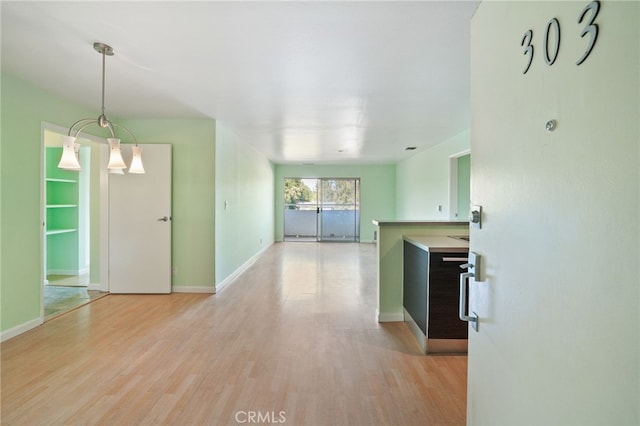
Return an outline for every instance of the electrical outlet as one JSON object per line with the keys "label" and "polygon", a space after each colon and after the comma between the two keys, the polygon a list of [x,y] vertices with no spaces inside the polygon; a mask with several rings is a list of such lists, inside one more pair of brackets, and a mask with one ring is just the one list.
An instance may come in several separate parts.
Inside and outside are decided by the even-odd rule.
{"label": "electrical outlet", "polygon": [[176,276],[177,274],[177,267],[173,266],[175,267],[172,267],[171,272],[172,276]]}

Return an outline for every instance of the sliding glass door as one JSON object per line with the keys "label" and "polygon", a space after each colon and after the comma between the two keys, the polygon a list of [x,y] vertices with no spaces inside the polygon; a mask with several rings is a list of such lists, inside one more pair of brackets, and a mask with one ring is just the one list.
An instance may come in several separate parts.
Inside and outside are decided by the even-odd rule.
{"label": "sliding glass door", "polygon": [[359,178],[323,178],[319,179],[285,178],[284,241],[336,241],[355,242],[359,241],[359,203]]}
{"label": "sliding glass door", "polygon": [[359,179],[320,179],[319,226],[318,241],[359,241]]}
{"label": "sliding glass door", "polygon": [[284,185],[284,241],[317,241],[318,227],[318,215],[319,209],[317,195],[317,179],[285,178]]}

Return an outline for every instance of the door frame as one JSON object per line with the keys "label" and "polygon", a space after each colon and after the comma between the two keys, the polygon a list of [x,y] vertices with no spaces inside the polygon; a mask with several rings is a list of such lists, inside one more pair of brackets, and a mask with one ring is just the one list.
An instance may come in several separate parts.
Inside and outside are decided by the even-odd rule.
{"label": "door frame", "polygon": [[[109,181],[106,167],[108,162],[108,152],[106,139],[96,136],[82,133],[77,136],[82,139],[97,143],[100,150],[99,196],[99,248],[100,270],[98,283],[89,283],[88,290],[97,290],[108,293],[108,225],[109,221],[108,212],[108,205]],[[41,292],[40,311],[40,322],[44,321],[45,314],[44,297],[44,288],[46,277],[47,262],[46,249],[46,231],[45,227],[46,219],[46,184],[45,180],[46,174],[46,169],[45,155],[46,151],[45,140],[45,131],[65,135],[69,132],[67,127],[47,122],[41,122],[40,163],[40,221],[41,225],[40,236],[40,288]]]}
{"label": "door frame", "polygon": [[283,226],[283,241],[327,242],[339,242],[339,240],[322,239],[322,235],[322,182],[334,180],[352,180],[357,182],[355,186],[357,206],[357,219],[354,226],[354,239],[345,241],[360,243],[360,230],[361,220],[360,216],[361,206],[361,177],[303,177],[299,176],[295,177],[285,176],[282,181],[283,186],[288,179],[316,180],[316,198],[315,207],[316,211],[315,224],[315,238],[311,241],[311,237],[304,240],[288,239],[286,233],[286,203],[283,204],[284,208],[282,220]]}
{"label": "door frame", "polygon": [[471,154],[471,148],[449,155],[449,180],[448,185],[449,203],[449,219],[453,221],[466,221],[468,218],[460,218],[455,216],[458,210],[458,158]]}

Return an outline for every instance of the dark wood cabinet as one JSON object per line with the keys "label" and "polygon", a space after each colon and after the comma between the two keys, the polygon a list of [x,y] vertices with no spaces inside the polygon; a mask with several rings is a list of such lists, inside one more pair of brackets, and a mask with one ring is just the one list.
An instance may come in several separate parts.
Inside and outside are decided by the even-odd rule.
{"label": "dark wood cabinet", "polygon": [[468,335],[468,323],[459,319],[459,302],[460,298],[459,275],[463,271],[459,266],[467,262],[466,253],[430,253],[429,258],[428,285],[428,338],[441,339],[466,339]]}
{"label": "dark wood cabinet", "polygon": [[[468,247],[456,247],[449,250],[439,247],[433,250],[429,246],[405,240],[403,250],[403,302],[405,318],[425,352],[457,352],[466,351],[466,340],[468,336],[468,323],[459,319],[459,284],[460,274],[465,271],[459,267],[468,261]],[[441,242],[441,238],[435,241]]]}

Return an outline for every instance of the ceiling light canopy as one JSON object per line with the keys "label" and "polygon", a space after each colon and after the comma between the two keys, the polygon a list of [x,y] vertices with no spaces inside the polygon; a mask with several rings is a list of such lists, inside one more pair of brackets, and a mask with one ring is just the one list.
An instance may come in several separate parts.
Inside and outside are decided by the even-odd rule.
{"label": "ceiling light canopy", "polygon": [[136,145],[133,148],[133,158],[129,169],[129,173],[145,173],[141,156],[142,147],[138,146],[135,136],[126,127],[117,124],[109,120],[105,114],[105,68],[106,56],[113,56],[114,54],[112,47],[102,43],[97,42],[93,44],[94,49],[102,55],[102,92],[101,113],[98,118],[86,118],[76,121],[69,129],[68,136],[63,137],[63,152],[58,167],[67,170],[80,171],[81,167],[79,162],[78,155],[79,148],[76,140],[79,134],[87,127],[91,125],[97,125],[102,128],[108,128],[112,137],[107,139],[110,149],[110,155],[109,162],[107,167],[110,172],[115,172],[120,175],[127,166],[122,157],[120,146],[120,139],[115,136],[115,126],[127,132],[131,137]]}

